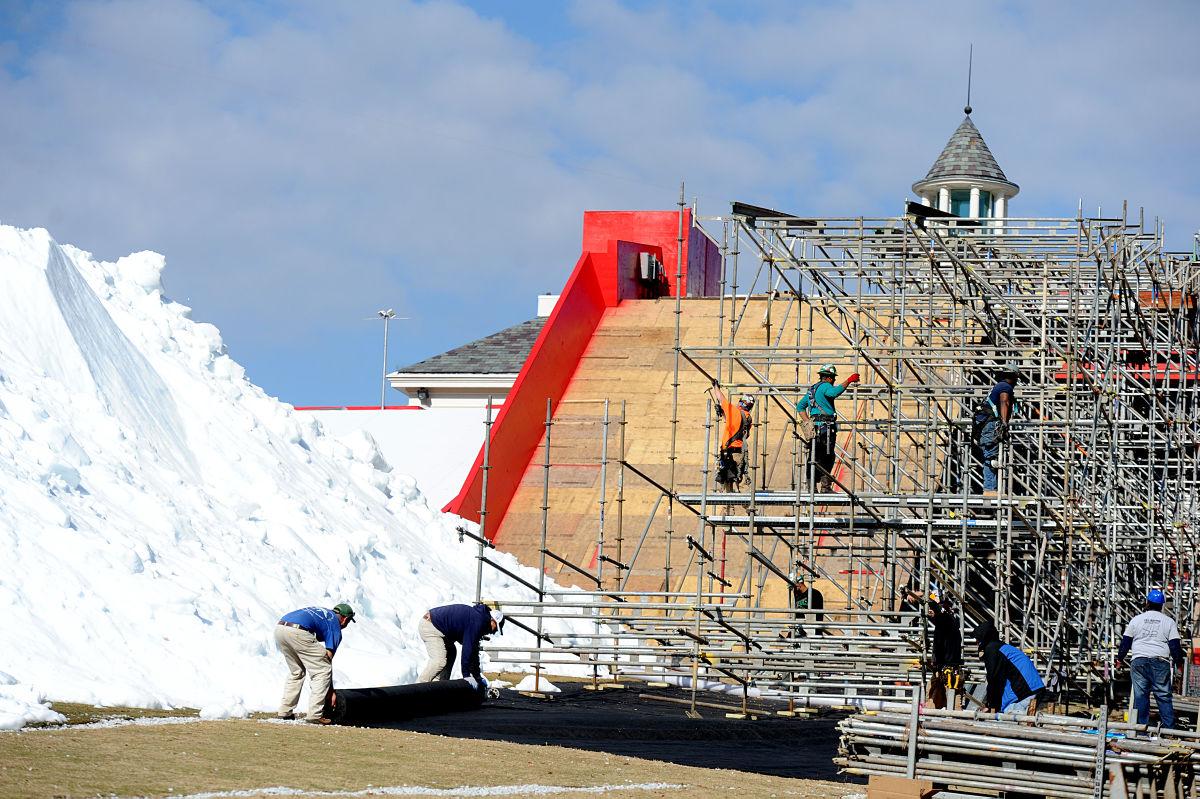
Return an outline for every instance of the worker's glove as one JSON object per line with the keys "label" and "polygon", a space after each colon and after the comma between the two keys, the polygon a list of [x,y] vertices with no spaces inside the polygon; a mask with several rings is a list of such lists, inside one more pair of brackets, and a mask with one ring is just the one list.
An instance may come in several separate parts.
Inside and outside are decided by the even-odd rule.
{"label": "worker's glove", "polygon": [[464,678],[467,683],[474,689],[479,690],[479,684],[475,677],[471,675],[469,675]]}
{"label": "worker's glove", "polygon": [[1008,423],[1004,422],[998,422],[996,433],[997,441],[1002,442],[1007,442],[1010,434],[1010,428]]}
{"label": "worker's glove", "polygon": [[490,684],[486,677],[481,676],[480,680],[482,684],[482,688],[486,691],[489,688]]}
{"label": "worker's glove", "polygon": [[848,384],[858,383],[861,379],[859,373],[855,372],[850,375],[847,380]]}

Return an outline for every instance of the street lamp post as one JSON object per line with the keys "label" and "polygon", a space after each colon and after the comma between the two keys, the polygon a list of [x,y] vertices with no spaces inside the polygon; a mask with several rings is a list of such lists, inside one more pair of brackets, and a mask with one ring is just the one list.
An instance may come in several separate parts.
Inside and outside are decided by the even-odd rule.
{"label": "street lamp post", "polygon": [[384,325],[383,354],[383,362],[380,409],[385,409],[387,381],[387,366],[388,328],[390,320],[397,317],[393,309],[386,309],[377,312],[378,317],[383,319]]}

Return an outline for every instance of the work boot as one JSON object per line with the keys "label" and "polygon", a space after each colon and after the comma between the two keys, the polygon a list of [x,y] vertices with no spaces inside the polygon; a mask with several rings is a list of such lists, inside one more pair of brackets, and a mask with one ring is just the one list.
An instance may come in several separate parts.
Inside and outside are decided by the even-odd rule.
{"label": "work boot", "polygon": [[326,725],[332,724],[332,719],[323,717],[315,719],[307,718],[306,717],[305,722],[309,724]]}
{"label": "work boot", "polygon": [[276,714],[276,718],[280,720],[284,720],[288,721],[296,719],[294,712],[282,712]]}

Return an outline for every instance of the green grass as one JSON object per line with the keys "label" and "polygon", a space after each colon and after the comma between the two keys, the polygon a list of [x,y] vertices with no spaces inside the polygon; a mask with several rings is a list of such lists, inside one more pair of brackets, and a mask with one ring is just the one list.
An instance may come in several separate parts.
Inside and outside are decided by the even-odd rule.
{"label": "green grass", "polygon": [[[151,709],[120,706],[97,706],[79,703],[63,702],[53,702],[52,709],[66,716],[68,725],[77,725],[109,720],[128,720],[142,718],[178,717],[198,717],[199,710],[193,708]],[[53,724],[39,723],[30,726],[36,727],[57,726]]]}

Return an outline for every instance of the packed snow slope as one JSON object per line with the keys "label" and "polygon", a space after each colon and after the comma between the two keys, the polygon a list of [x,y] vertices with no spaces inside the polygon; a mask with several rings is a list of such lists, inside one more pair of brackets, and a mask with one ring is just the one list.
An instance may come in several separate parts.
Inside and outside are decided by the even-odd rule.
{"label": "packed snow slope", "polygon": [[[188,308],[164,298],[160,282],[164,259],[147,251],[102,264],[76,248],[55,243],[46,231],[0,226],[0,562],[0,626],[0,728],[48,715],[32,698],[143,706],[197,706],[214,716],[276,707],[285,670],[271,638],[278,616],[295,608],[349,601],[359,613],[334,661],[336,686],[391,684],[413,680],[425,658],[415,627],[429,606],[474,599],[475,553],[453,531],[458,519],[431,509],[409,478],[392,472],[365,433],[337,439],[250,383],[226,353],[216,327],[191,320]],[[493,573],[486,575],[485,597],[524,597],[521,586]]]}

